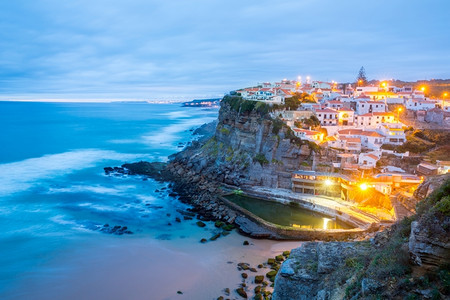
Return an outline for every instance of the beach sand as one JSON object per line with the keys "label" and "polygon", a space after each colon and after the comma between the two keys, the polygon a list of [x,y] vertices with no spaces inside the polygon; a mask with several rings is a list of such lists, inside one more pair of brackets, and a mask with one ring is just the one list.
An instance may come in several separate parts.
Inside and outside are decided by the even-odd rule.
{"label": "beach sand", "polygon": [[[58,254],[42,271],[28,273],[21,287],[15,289],[14,295],[7,295],[15,299],[65,299],[70,300],[86,299],[217,299],[220,295],[225,297],[224,288],[229,288],[231,292],[230,299],[240,299],[235,290],[243,280],[241,276],[242,271],[238,271],[237,264],[241,262],[249,263],[253,268],[282,252],[299,246],[301,242],[283,242],[251,239],[240,235],[234,231],[229,235],[203,244],[198,241],[215,228],[211,221],[205,229],[192,226],[190,237],[167,240],[156,240],[144,236],[120,237],[100,235],[95,243],[91,242],[73,249],[69,249],[63,254]],[[249,277],[246,281],[248,295],[253,295],[254,284],[252,284],[255,274],[266,274],[270,269],[257,269],[258,273],[246,271]],[[245,240],[249,241],[250,245],[243,246]],[[182,294],[176,292],[181,290]]]}

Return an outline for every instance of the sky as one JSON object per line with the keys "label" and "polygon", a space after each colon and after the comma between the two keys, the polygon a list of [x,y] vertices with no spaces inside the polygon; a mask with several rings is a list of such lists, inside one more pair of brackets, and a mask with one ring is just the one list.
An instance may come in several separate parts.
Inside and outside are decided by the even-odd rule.
{"label": "sky", "polygon": [[173,99],[217,97],[232,90],[253,85],[259,82],[310,76],[314,80],[354,81],[360,67],[364,65],[368,79],[397,79],[414,81],[419,79],[450,78],[449,0],[416,1],[386,0],[295,0],[291,1],[239,0],[178,0],[164,1],[142,0],[1,0],[0,5],[0,100],[79,99],[112,99],[135,100]]}

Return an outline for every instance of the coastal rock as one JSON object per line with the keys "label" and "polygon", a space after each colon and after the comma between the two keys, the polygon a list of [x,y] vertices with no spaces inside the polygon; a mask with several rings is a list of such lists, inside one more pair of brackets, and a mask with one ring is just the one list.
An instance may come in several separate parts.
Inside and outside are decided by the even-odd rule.
{"label": "coastal rock", "polygon": [[428,220],[428,223],[415,221],[411,223],[411,230],[408,247],[411,257],[414,263],[428,269],[436,269],[441,265],[450,263],[450,241],[449,230],[450,224],[448,217],[444,225],[437,219]]}
{"label": "coastal rock", "polygon": [[272,298],[273,300],[292,299],[328,299],[330,293],[323,288],[324,278],[345,263],[345,258],[353,256],[357,251],[352,242],[306,242],[300,248],[296,248],[292,250],[288,258],[282,265],[275,279],[274,293]]}

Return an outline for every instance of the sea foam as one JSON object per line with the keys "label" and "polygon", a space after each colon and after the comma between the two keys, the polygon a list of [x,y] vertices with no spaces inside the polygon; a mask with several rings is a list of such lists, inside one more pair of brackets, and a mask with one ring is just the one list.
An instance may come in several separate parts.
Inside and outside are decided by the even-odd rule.
{"label": "sea foam", "polygon": [[49,179],[68,174],[75,171],[95,166],[96,163],[106,160],[116,160],[120,161],[133,160],[141,157],[143,155],[118,153],[119,152],[97,149],[82,149],[56,154],[46,155],[41,157],[28,159],[12,163],[0,164],[0,197],[5,196],[9,194],[26,190],[37,184],[42,180]]}

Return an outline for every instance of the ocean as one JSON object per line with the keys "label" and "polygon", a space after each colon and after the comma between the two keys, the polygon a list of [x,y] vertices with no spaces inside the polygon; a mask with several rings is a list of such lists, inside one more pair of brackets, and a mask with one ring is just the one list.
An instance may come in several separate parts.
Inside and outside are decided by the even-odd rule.
{"label": "ocean", "polygon": [[[245,238],[235,233],[206,244],[199,243],[200,239],[213,237],[216,229],[210,221],[205,228],[196,227],[195,220],[176,222],[175,217],[182,217],[177,211],[189,207],[170,195],[168,184],[136,177],[111,177],[104,174],[103,168],[141,160],[152,161],[167,161],[169,155],[181,150],[193,138],[192,129],[217,118],[218,109],[184,108],[177,104],[113,103],[64,103],[0,102],[0,299],[215,299],[222,294],[225,287],[232,289],[241,281],[235,263],[244,260],[257,265],[268,256],[299,244],[251,240],[251,247],[243,248],[242,243]],[[113,226],[125,226],[134,234],[116,235],[102,233],[99,229],[106,224]]]}

